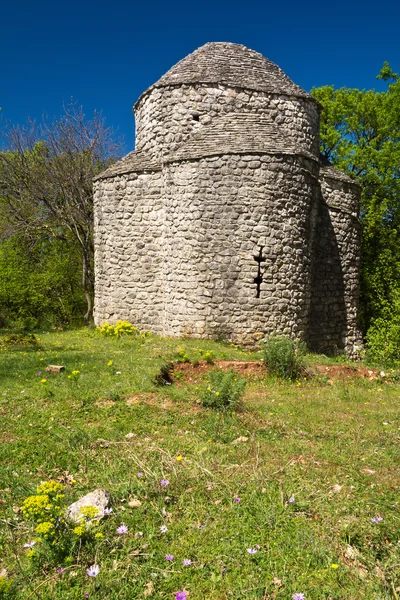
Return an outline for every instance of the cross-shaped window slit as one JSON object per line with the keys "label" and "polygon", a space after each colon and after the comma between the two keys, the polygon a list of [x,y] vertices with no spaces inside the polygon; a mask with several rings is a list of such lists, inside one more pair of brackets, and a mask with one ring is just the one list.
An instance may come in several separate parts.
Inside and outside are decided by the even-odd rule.
{"label": "cross-shaped window slit", "polygon": [[257,277],[254,278],[254,282],[256,285],[256,297],[260,299],[261,285],[263,278],[261,270],[261,262],[265,262],[266,258],[262,256],[263,246],[260,246],[259,252],[258,255],[254,256],[254,260],[258,263],[258,268]]}

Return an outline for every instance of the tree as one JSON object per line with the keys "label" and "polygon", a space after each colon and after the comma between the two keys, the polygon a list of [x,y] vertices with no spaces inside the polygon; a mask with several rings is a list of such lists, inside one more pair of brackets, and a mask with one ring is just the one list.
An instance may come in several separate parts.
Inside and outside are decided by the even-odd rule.
{"label": "tree", "polygon": [[384,63],[383,67],[377,78],[388,83],[386,90],[382,92],[347,88],[336,89],[332,86],[326,86],[312,90],[312,94],[323,106],[321,118],[321,153],[341,170],[357,180],[362,187],[361,218],[363,230],[360,313],[363,332],[367,331],[372,321],[391,305],[400,286],[400,77],[393,72],[388,63]]}
{"label": "tree", "polygon": [[4,131],[4,150],[0,155],[0,241],[16,235],[22,235],[33,244],[44,238],[73,241],[79,249],[82,262],[82,285],[88,307],[84,318],[87,323],[91,317],[94,284],[93,263],[93,178],[120,156],[121,144],[115,139],[112,130],[105,126],[105,121],[101,114],[95,113],[93,119],[87,121],[82,108],[73,103],[65,108],[61,118],[50,123],[46,120],[40,125],[30,121],[26,127],[10,127]]}

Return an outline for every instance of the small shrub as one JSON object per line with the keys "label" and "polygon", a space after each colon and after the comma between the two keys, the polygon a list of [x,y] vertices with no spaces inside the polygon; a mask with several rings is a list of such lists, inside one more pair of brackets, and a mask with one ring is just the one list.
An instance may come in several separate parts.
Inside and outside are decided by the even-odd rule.
{"label": "small shrub", "polygon": [[247,382],[244,378],[240,377],[232,370],[226,372],[218,370],[210,372],[207,387],[201,392],[201,401],[204,407],[213,408],[219,410],[226,410],[234,408],[239,402],[243,394]]}
{"label": "small shrub", "polygon": [[81,515],[78,522],[69,520],[66,515],[67,509],[64,493],[64,486],[57,481],[47,481],[37,487],[37,494],[28,497],[24,500],[21,510],[26,524],[30,530],[32,540],[23,547],[27,547],[26,557],[35,561],[46,558],[51,562],[60,562],[65,564],[74,556],[78,555],[82,550],[84,544],[88,544],[89,549],[94,550],[94,546],[101,537],[98,533],[99,523],[96,519],[98,512],[97,508],[90,506],[85,506],[80,509]]}
{"label": "small shrub", "polygon": [[283,378],[292,380],[297,378],[304,374],[305,369],[303,363],[301,355],[303,350],[296,341],[287,337],[279,336],[271,336],[262,342],[263,352],[263,358],[269,373],[276,375]]}
{"label": "small shrub", "polygon": [[17,350],[36,350],[40,349],[39,339],[33,334],[29,333],[13,333],[2,336],[0,340],[0,348],[6,350],[16,349]]}
{"label": "small shrub", "polygon": [[207,364],[214,364],[215,357],[215,353],[211,350],[208,350],[203,353],[203,351],[200,351],[200,353]]}
{"label": "small shrub", "polygon": [[139,329],[127,321],[119,320],[114,325],[110,325],[107,321],[102,326],[97,328],[100,334],[106,337],[115,337],[119,338],[125,335],[130,335],[139,333]]}
{"label": "small shrub", "polygon": [[190,362],[190,358],[189,357],[186,353],[184,349],[179,349],[176,354],[177,358],[177,362],[189,363]]}

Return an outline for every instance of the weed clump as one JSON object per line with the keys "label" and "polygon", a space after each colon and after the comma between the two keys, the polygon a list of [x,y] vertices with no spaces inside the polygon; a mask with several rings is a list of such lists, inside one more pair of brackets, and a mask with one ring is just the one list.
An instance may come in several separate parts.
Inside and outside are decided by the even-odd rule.
{"label": "weed clump", "polygon": [[204,407],[211,408],[218,410],[227,410],[236,408],[243,394],[247,382],[244,378],[239,377],[232,369],[226,372],[218,370],[212,371],[209,375],[208,386],[201,392],[201,401]]}
{"label": "weed clump", "polygon": [[2,336],[0,340],[0,349],[9,350],[39,350],[40,346],[38,338],[34,334],[30,333],[13,333]]}
{"label": "weed clump", "polygon": [[303,349],[295,340],[282,336],[271,336],[262,342],[263,354],[263,359],[268,370],[272,374],[285,379],[294,380],[305,374],[305,369],[302,357]]}
{"label": "weed clump", "polygon": [[98,332],[102,335],[106,337],[115,337],[119,338],[126,335],[131,335],[139,333],[139,329],[127,321],[122,320],[118,320],[115,325],[111,325],[106,321],[101,327],[96,328]]}

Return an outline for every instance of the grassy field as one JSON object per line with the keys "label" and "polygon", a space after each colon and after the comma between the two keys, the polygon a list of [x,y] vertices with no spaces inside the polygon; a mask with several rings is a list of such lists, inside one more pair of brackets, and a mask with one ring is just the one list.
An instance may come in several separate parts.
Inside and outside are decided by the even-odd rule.
{"label": "grassy field", "polygon": [[[399,435],[399,384],[385,379],[334,381],[319,378],[287,383],[264,377],[249,378],[242,408],[232,414],[203,408],[198,401],[206,380],[186,381],[183,375],[171,385],[158,387],[152,382],[163,364],[186,355],[195,364],[209,350],[219,359],[259,360],[262,355],[243,352],[231,346],[203,341],[163,340],[155,337],[105,338],[92,331],[41,333],[39,350],[0,350],[0,531],[0,599],[81,600],[132,600],[140,598],[236,599],[352,599],[379,600],[400,598]],[[34,523],[22,509],[25,498],[36,495],[36,487],[51,480],[62,484],[64,497],[57,500],[61,508],[100,486],[111,492],[113,513],[97,525],[75,531],[63,525],[40,536]],[[54,375],[44,372],[48,364],[66,365],[65,371]],[[88,576],[87,569],[97,564],[98,576]]]}

